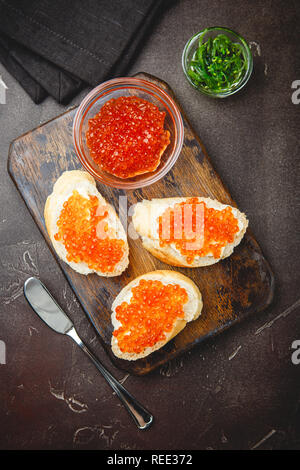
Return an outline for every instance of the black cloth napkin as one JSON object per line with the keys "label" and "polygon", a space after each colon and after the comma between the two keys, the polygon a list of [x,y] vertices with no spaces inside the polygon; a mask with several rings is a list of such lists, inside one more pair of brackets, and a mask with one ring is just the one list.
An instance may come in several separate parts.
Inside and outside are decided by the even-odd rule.
{"label": "black cloth napkin", "polygon": [[95,86],[107,79],[124,75],[141,49],[153,25],[159,18],[170,2],[166,0],[0,0],[0,60],[10,73],[16,78],[31,97],[35,103],[40,103],[46,96],[50,95],[59,102],[66,104],[86,85]]}

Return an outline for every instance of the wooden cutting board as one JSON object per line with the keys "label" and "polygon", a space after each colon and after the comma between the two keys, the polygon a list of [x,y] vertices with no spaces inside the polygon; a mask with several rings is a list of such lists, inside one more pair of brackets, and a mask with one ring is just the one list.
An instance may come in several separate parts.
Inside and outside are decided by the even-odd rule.
{"label": "wooden cutting board", "polygon": [[[73,150],[72,135],[72,124],[76,109],[73,109],[18,138],[11,144],[8,160],[8,170],[28,208],[80,302],[84,310],[94,325],[106,350],[115,364],[131,373],[143,375],[205,339],[220,332],[249,315],[261,311],[271,303],[274,289],[274,278],[269,265],[264,257],[258,244],[249,229],[242,242],[235,250],[232,256],[212,266],[200,268],[174,268],[159,261],[143,248],[140,239],[134,240],[129,237],[130,253],[130,266],[120,277],[102,278],[94,274],[86,276],[78,274],[57,258],[45,228],[43,213],[46,198],[52,191],[53,184],[64,171],[82,168]],[[197,321],[189,323],[185,329],[163,348],[147,357],[136,361],[126,361],[118,359],[111,352],[110,343],[112,331],[110,308],[114,298],[125,285],[137,276],[156,269],[175,269],[190,277],[198,286],[202,294],[204,305],[202,314]],[[120,195],[128,195],[128,206],[145,199],[181,196],[206,196],[217,199],[223,203],[236,205],[214,169],[200,140],[191,127],[182,109],[185,137],[181,154],[172,170],[161,181],[140,190],[126,191],[114,189],[98,184],[98,189],[108,201],[118,209],[118,199]],[[137,74],[141,77],[154,83],[164,89],[176,99],[170,87],[159,79],[147,74]],[[42,278],[47,284],[47,272]]]}

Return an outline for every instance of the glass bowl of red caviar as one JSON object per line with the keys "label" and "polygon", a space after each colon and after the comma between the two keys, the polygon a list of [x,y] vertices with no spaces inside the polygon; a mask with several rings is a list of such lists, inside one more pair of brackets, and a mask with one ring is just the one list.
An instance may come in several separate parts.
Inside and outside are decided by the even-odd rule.
{"label": "glass bowl of red caviar", "polygon": [[[135,189],[150,185],[156,182],[164,176],[172,167],[175,163],[182,149],[184,133],[183,121],[179,110],[175,102],[167,92],[158,86],[151,82],[143,79],[132,77],[126,77],[122,78],[118,78],[107,81],[94,88],[84,99],[78,108],[73,121],[73,140],[75,152],[84,168],[97,180],[102,183],[111,187],[126,189]],[[106,106],[112,101],[120,99],[127,99],[135,97],[141,100],[147,101],[152,106],[157,107],[161,116],[164,114],[164,130],[169,131],[169,142],[161,156],[160,163],[156,169],[136,176],[123,178],[103,169],[101,165],[97,164],[92,154],[89,140],[91,122],[100,114],[100,110]]]}

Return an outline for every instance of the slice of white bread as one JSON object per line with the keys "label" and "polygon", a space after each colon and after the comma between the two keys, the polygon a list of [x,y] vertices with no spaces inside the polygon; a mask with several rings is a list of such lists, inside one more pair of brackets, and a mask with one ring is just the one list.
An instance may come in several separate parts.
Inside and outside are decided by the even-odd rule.
{"label": "slice of white bread", "polygon": [[[113,207],[105,201],[101,194],[97,190],[95,181],[91,175],[84,171],[75,170],[64,172],[58,179],[54,185],[52,194],[47,199],[44,211],[44,216],[47,230],[54,248],[60,258],[69,265],[73,269],[79,273],[87,275],[94,272],[100,276],[112,277],[120,275],[128,266],[128,252],[129,252],[126,234],[124,229]],[[113,229],[114,237],[115,238],[124,240],[123,250],[124,252],[121,260],[117,263],[112,272],[103,272],[90,269],[87,263],[83,262],[69,262],[67,259],[67,252],[64,244],[60,241],[56,241],[54,237],[58,230],[57,223],[64,203],[72,194],[75,189],[81,196],[87,198],[91,195],[97,197],[101,206],[105,206],[105,209],[108,213],[106,220],[109,227]]]}
{"label": "slice of white bread", "polygon": [[[174,243],[161,247],[158,233],[158,219],[168,207],[174,207],[175,204],[183,202],[191,198],[183,197],[176,197],[174,198],[169,198],[146,200],[136,204],[132,219],[135,230],[141,236],[143,245],[151,254],[167,264],[183,267],[199,267],[211,265],[231,255],[234,249],[241,241],[246,231],[248,225],[248,221],[245,214],[241,212],[236,208],[231,206],[233,215],[237,219],[239,230],[236,234],[233,243],[228,244],[222,248],[221,257],[215,258],[212,253],[205,256],[195,256],[193,263],[188,263],[186,258],[176,247]],[[198,202],[203,201],[208,208],[212,208],[218,210],[222,210],[229,206],[209,198],[198,197]]]}
{"label": "slice of white bread", "polygon": [[123,288],[114,301],[112,305],[112,323],[115,331],[122,325],[116,318],[116,308],[124,302],[130,303],[130,300],[132,296],[132,288],[138,285],[141,280],[154,280],[159,281],[165,285],[171,284],[174,285],[179,285],[180,287],[185,289],[188,295],[188,301],[183,305],[184,314],[184,318],[178,318],[174,323],[171,331],[165,333],[165,340],[157,342],[153,347],[147,347],[140,354],[122,352],[119,347],[118,340],[115,336],[112,336],[111,344],[113,353],[118,357],[127,360],[136,360],[147,356],[153,352],[159,349],[163,346],[181,331],[185,327],[187,323],[198,318],[202,310],[203,303],[201,294],[198,288],[193,281],[181,273],[169,270],[159,270],[147,273],[136,278]]}

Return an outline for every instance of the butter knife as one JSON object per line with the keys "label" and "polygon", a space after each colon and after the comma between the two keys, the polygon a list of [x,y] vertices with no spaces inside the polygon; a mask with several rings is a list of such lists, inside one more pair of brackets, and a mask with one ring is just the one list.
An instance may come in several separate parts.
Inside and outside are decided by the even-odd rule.
{"label": "butter knife", "polygon": [[82,341],[78,335],[72,322],[70,319],[57,303],[42,282],[35,277],[31,277],[24,282],[24,295],[30,305],[42,320],[51,328],[58,333],[67,335],[72,338],[75,342],[87,355],[115,392],[140,430],[148,429],[153,420],[153,416],[131,395],[103,365],[93,354]]}

